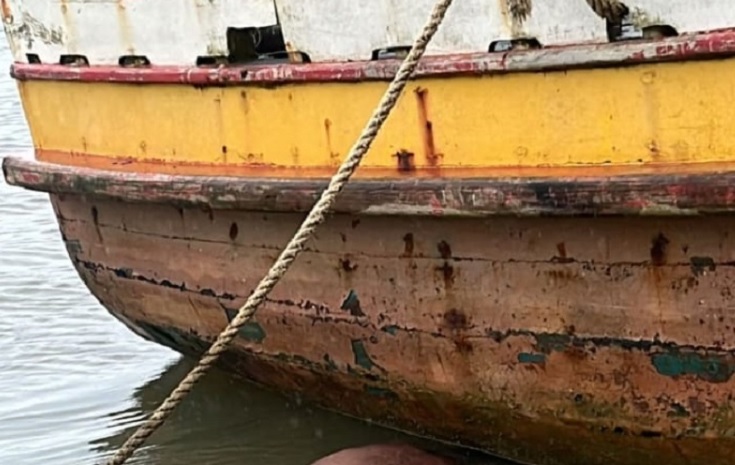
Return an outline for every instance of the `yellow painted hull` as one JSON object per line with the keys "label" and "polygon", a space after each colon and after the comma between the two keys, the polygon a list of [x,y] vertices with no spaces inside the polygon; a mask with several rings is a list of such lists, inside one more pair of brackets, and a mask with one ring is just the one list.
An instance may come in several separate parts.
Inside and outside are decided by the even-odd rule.
{"label": "yellow painted hull", "polygon": [[[702,62],[691,61],[612,68],[447,78],[422,78],[412,82],[377,139],[358,176],[379,172],[381,176],[400,176],[400,153],[412,153],[411,168],[420,173],[465,174],[468,169],[477,176],[486,176],[503,167],[636,166],[724,162],[733,160],[735,141],[730,130],[735,117],[734,101],[735,58]],[[387,85],[383,82],[299,83],[269,87],[196,87],[185,84],[149,85],[94,82],[28,81],[18,83],[39,159],[70,164],[102,163],[79,155],[196,167],[195,172],[207,173],[210,167],[252,167],[268,175],[283,176],[281,169],[297,168],[323,175],[330,173],[348,151]]]}

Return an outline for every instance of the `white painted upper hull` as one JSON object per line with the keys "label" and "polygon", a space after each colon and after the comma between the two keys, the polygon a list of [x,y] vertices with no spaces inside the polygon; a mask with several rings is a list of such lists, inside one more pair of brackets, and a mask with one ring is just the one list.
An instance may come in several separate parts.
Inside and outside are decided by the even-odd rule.
{"label": "white painted upper hull", "polygon": [[[92,65],[116,65],[121,55],[144,55],[155,65],[193,65],[199,56],[227,55],[227,27],[263,27],[280,23],[288,48],[308,53],[312,61],[368,60],[373,50],[388,46],[409,45],[428,17],[435,0],[155,0],[1,0],[6,33],[17,62],[28,62],[27,54],[37,55],[43,63],[58,63],[61,55],[70,54],[85,55]],[[490,41],[521,36],[534,36],[545,46],[608,41],[606,22],[595,14],[584,0],[533,0],[532,15],[522,23],[515,22],[508,13],[508,0],[456,0],[439,32],[429,47],[429,55],[487,51]],[[682,33],[735,27],[735,2],[731,0],[628,0],[627,4],[636,20],[644,24],[669,24]]]}

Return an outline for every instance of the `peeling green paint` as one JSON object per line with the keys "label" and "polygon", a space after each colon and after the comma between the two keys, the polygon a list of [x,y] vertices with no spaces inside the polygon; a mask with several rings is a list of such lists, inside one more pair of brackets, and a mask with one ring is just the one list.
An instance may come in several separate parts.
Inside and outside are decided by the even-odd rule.
{"label": "peeling green paint", "polygon": [[391,335],[396,335],[399,329],[399,327],[395,325],[390,325],[382,328],[381,329],[382,331],[387,333]]}
{"label": "peeling green paint", "polygon": [[538,353],[527,353],[519,353],[517,358],[519,363],[530,364],[542,364],[546,362],[546,355]]}
{"label": "peeling green paint", "polygon": [[651,355],[651,360],[657,372],[662,375],[672,377],[677,377],[687,375],[693,375],[708,381],[718,383],[729,381],[735,372],[735,364],[732,357],[713,355],[705,355],[697,353],[684,353],[670,352]]}
{"label": "peeling green paint", "polygon": [[245,339],[252,342],[261,343],[266,338],[266,334],[262,327],[256,322],[248,322],[240,329],[238,334]]}
{"label": "peeling green paint", "polygon": [[557,352],[563,352],[570,346],[573,340],[571,336],[563,334],[549,333],[545,334],[537,334],[535,335],[537,343],[536,345],[538,350],[546,354],[556,351]]}
{"label": "peeling green paint", "polygon": [[351,343],[354,356],[354,360],[357,365],[365,369],[370,370],[374,367],[374,363],[369,356],[362,340],[352,340]]}
{"label": "peeling green paint", "polygon": [[[348,366],[339,366],[338,372],[324,376],[331,364],[327,359],[311,361],[301,356],[282,353],[275,354],[259,353],[257,358],[268,366],[279,368],[278,373],[297,373],[302,369],[321,376],[327,381],[319,386],[319,393],[349,403],[355,402],[355,397],[345,395],[345,391],[356,393],[363,412],[370,413],[373,419],[384,421],[400,420],[408,422],[398,426],[409,426],[416,431],[430,433],[422,429],[422,425],[410,423],[419,413],[451,411],[450,420],[461,417],[462,425],[482,425],[482,428],[473,426],[461,432],[461,438],[485,437],[486,431],[499,431],[512,435],[517,430],[508,428],[508,421],[514,414],[507,400],[490,400],[484,392],[477,390],[465,393],[450,393],[412,384],[392,383],[379,379],[376,374],[350,370]],[[553,408],[539,404],[540,418],[567,418],[571,416],[595,426],[601,431],[600,439],[590,451],[590,456],[609,451],[605,437],[630,438],[641,435],[645,444],[666,444],[666,441],[653,441],[649,439],[658,435],[658,417],[634,414],[625,402],[607,403],[596,400],[587,393],[572,392],[567,396],[561,406],[552,401]],[[732,403],[725,399],[719,404],[709,403],[706,410],[696,411],[682,398],[683,405],[670,404],[671,414],[688,419],[677,423],[677,430],[687,429],[685,434],[697,441],[704,434],[727,438],[735,438],[735,416]],[[206,350],[212,342],[185,330],[135,321],[157,337],[158,342],[189,354],[196,355],[194,349]],[[416,412],[394,414],[409,402],[421,408]],[[640,452],[640,460],[628,463],[650,464],[650,450]],[[691,354],[702,359],[713,358],[711,353],[700,352]],[[236,348],[233,355],[253,354],[246,349]],[[357,377],[345,382],[340,377],[346,372]],[[517,428],[528,425],[526,418],[513,425]],[[729,360],[731,355],[721,355],[722,359]]]}
{"label": "peeling green paint", "polygon": [[348,294],[343,301],[340,308],[345,311],[349,311],[351,315],[355,316],[360,317],[365,315],[361,308],[361,304],[356,292],[354,290],[350,290]]}

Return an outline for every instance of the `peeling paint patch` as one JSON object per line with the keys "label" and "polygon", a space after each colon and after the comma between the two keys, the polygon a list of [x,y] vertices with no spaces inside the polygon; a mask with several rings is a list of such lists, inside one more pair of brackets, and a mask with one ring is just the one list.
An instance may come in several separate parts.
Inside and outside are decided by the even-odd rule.
{"label": "peeling paint patch", "polygon": [[692,273],[696,276],[700,276],[704,275],[708,271],[714,272],[716,269],[716,265],[714,259],[710,257],[691,257],[690,261]]}
{"label": "peeling paint patch", "polygon": [[563,352],[572,344],[572,338],[568,335],[552,333],[535,334],[537,343],[536,344],[538,350],[544,354],[548,354],[555,351],[558,352]]}
{"label": "peeling paint patch", "polygon": [[373,362],[369,356],[362,340],[352,340],[351,343],[352,349],[354,356],[354,360],[355,364],[367,370],[371,370],[375,366]]}
{"label": "peeling paint patch", "polygon": [[546,361],[546,355],[538,353],[527,353],[519,353],[517,358],[519,363],[528,364],[544,364]]}
{"label": "peeling paint patch", "polygon": [[134,274],[133,270],[129,268],[117,268],[114,270],[114,274],[118,277],[122,278],[129,279],[133,278]]}
{"label": "peeling paint patch", "polygon": [[396,325],[390,325],[381,328],[381,331],[385,332],[391,335],[396,335],[399,329],[400,328]]}
{"label": "peeling paint patch", "polygon": [[672,403],[668,412],[667,411],[667,416],[671,418],[685,418],[690,416],[690,414],[685,407],[678,403]]}
{"label": "peeling paint patch", "polygon": [[335,362],[329,355],[330,354],[324,354],[323,359],[326,364],[327,370],[330,371],[336,371],[339,369],[338,368]]}
{"label": "peeling paint patch", "polygon": [[715,383],[721,383],[729,381],[735,372],[735,362],[731,356],[706,355],[695,353],[672,353],[655,354],[650,357],[657,372],[662,375],[675,378],[681,376],[692,375],[704,380]]}
{"label": "peeling paint patch", "polygon": [[343,310],[349,311],[352,316],[365,316],[365,315],[361,308],[359,299],[357,295],[354,290],[350,290],[348,294],[343,301],[340,308]]}
{"label": "peeling paint patch", "polygon": [[[259,323],[253,321],[249,321],[239,330],[238,334],[244,339],[251,342],[262,343],[266,336],[265,331]],[[236,316],[238,310],[225,308],[226,315],[229,322]]]}

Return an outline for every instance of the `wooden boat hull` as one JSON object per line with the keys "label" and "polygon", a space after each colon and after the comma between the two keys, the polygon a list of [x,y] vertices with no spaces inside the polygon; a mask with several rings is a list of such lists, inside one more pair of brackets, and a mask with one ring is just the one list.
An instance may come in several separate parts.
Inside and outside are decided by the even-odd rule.
{"label": "wooden boat hull", "polygon": [[[680,215],[646,215],[645,204],[660,177],[643,177],[628,192],[645,214],[633,215],[538,217],[528,206],[530,196],[508,208],[514,215],[453,214],[441,201],[434,213],[378,212],[358,206],[357,199],[368,202],[375,187],[353,184],[342,202],[225,357],[222,365],[230,372],[340,412],[421,434],[487,450],[509,458],[544,465],[593,464],[641,465],[656,460],[675,465],[706,461],[718,465],[731,462],[735,421],[733,413],[735,318],[732,313],[735,215],[700,216],[685,206],[706,196],[724,212],[735,207],[727,175],[719,174],[723,187],[686,177],[669,179],[668,190],[680,193],[658,198],[660,211],[680,204]],[[5,164],[6,178],[12,183],[49,192],[69,254],[85,284],[110,312],[143,337],[193,356],[206,348],[257,283],[295,230],[309,204],[293,202],[293,193],[306,188],[280,185],[281,196],[259,209],[236,207],[256,192],[224,180],[178,177],[179,182],[152,175],[126,175],[9,159]],[[592,178],[587,189],[556,186],[561,195],[535,187],[536,197],[561,211],[581,209],[580,192],[592,207],[610,187]],[[534,186],[516,181],[518,193]],[[268,196],[267,184],[261,184],[261,195]],[[218,189],[230,185],[228,197]]]}
{"label": "wooden boat hull", "polygon": [[[625,23],[596,15],[585,2],[535,1],[528,20],[512,16],[510,2],[472,0],[458,3],[329,219],[222,361],[230,372],[350,415],[541,465],[729,464],[735,445],[735,319],[732,288],[735,258],[735,145],[731,136],[735,38],[731,1],[636,0]],[[4,160],[5,178],[12,184],[50,193],[69,254],[84,282],[110,312],[143,337],[193,355],[213,340],[276,258],[352,143],[400,62],[379,57],[383,47],[410,43],[421,21],[405,1],[370,1],[344,18],[329,2],[255,0],[245,9],[238,2],[112,3],[54,9],[44,0],[3,0],[1,13],[14,57],[13,68],[38,161]],[[503,50],[492,45],[534,39],[540,48]],[[280,34],[276,60],[261,39]],[[667,37],[649,41],[643,33],[651,27],[668,30]],[[642,33],[638,41],[622,34],[623,26]]]}

